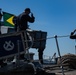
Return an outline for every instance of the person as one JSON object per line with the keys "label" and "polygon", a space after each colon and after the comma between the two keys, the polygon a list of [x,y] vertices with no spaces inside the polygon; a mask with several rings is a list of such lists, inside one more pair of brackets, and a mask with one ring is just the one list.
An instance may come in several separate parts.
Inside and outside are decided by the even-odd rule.
{"label": "person", "polygon": [[[30,8],[26,8],[23,13],[20,14],[17,18],[17,23],[15,27],[16,32],[18,29],[18,31],[25,30],[29,28],[28,26],[28,22],[33,23],[35,21],[35,17],[34,17],[32,12],[31,11]],[[31,17],[29,14],[31,13]]]}
{"label": "person", "polygon": [[72,33],[71,31],[70,38],[71,39],[76,39],[76,34],[73,34],[76,32],[76,28]]}
{"label": "person", "polygon": [[[33,13],[31,12],[30,8],[26,8],[23,13],[23,12],[19,16],[17,16],[17,19],[15,24],[15,31],[23,31],[24,30],[26,31],[26,29],[28,29],[29,27],[28,27],[28,22],[33,23],[35,21],[35,17],[33,16]],[[24,54],[22,54],[20,55],[20,59],[26,59],[24,58]],[[26,38],[24,37],[24,33],[22,33],[23,34],[24,39]],[[28,40],[28,36],[27,36],[27,40]],[[30,15],[31,14],[31,15]],[[27,35],[27,34],[26,35]],[[26,45],[26,44],[25,45]]]}

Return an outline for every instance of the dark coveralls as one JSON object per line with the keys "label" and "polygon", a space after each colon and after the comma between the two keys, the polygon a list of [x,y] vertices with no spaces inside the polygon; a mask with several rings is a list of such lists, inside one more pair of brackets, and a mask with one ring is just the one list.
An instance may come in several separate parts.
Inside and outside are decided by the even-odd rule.
{"label": "dark coveralls", "polygon": [[[33,23],[35,21],[35,17],[32,15],[31,17],[27,14],[24,12],[18,16],[17,19],[17,24],[15,25],[15,29],[17,32],[17,26],[19,29],[18,30],[20,31],[25,30],[25,32],[27,28],[28,30],[28,22]],[[20,57],[20,59],[24,59],[24,54],[21,54]],[[28,40],[28,35],[27,38]],[[24,34],[23,35],[24,37]]]}
{"label": "dark coveralls", "polygon": [[[35,21],[35,17],[33,16],[30,17],[28,14],[27,16],[25,12],[24,12],[18,16],[17,23],[15,26],[15,30],[17,31],[17,26],[19,26],[19,31],[25,30],[28,29],[28,22],[33,23]],[[44,49],[40,48],[38,50],[38,54],[40,62],[43,63],[43,53]],[[24,55],[22,54],[21,53],[20,58],[24,58]],[[27,39],[28,39],[28,38],[27,37]]]}
{"label": "dark coveralls", "polygon": [[19,26],[19,30],[22,31],[20,30],[24,30],[28,29],[28,22],[33,23],[35,21],[35,17],[33,16],[31,16],[31,17],[24,12],[23,13],[19,15],[17,21],[17,25],[15,26],[15,30],[17,30],[17,26]]}

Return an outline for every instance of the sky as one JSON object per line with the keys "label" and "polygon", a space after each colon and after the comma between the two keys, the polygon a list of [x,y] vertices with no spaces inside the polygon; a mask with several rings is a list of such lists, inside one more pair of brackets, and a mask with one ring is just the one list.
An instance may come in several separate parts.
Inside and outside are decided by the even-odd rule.
{"label": "sky", "polygon": [[[31,10],[31,11],[35,17],[35,22],[33,23],[29,23],[31,29],[34,30],[39,30],[47,32],[47,38],[52,37],[56,36],[54,35],[61,36],[65,36],[70,35],[71,32],[75,29],[76,29],[76,0],[0,0],[0,8],[2,8],[2,12],[3,11],[13,14],[18,15],[23,12],[25,8],[29,7]],[[75,40],[73,40],[68,37],[61,37],[63,38],[58,38],[58,42],[61,55],[67,54],[68,53],[75,54]],[[56,51],[56,53],[58,57],[58,53],[56,43],[55,38],[51,38],[53,39],[47,39],[46,42],[46,47],[44,51],[44,55],[47,56],[43,58],[45,58],[49,56],[52,56]],[[34,52],[36,56],[37,54],[38,53],[36,49],[30,49],[30,52]]]}

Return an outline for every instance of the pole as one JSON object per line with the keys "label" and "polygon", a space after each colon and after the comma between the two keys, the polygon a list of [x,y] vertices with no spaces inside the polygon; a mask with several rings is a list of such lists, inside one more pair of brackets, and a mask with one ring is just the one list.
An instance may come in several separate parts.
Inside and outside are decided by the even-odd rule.
{"label": "pole", "polygon": [[17,46],[18,52],[17,63],[17,67],[21,66],[20,65],[20,59],[19,61],[20,55],[20,42],[21,41],[17,40]]}
{"label": "pole", "polygon": [[26,46],[26,50],[28,58],[29,62],[30,61],[30,57],[28,47],[28,42],[27,35],[27,31],[23,34],[25,34],[25,39],[23,39],[27,42],[25,42]]}
{"label": "pole", "polygon": [[60,66],[62,71],[62,75],[66,75],[64,74],[64,70],[61,62],[61,56],[58,43],[57,36],[58,35],[55,35],[55,39],[57,47],[58,53],[60,60],[61,65]]}

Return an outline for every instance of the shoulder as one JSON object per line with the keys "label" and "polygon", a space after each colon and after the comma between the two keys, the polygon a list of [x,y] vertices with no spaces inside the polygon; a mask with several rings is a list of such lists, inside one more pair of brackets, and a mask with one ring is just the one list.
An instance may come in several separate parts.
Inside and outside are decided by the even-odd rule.
{"label": "shoulder", "polygon": [[19,13],[18,17],[22,17],[22,16],[26,15],[24,12],[20,14]]}

